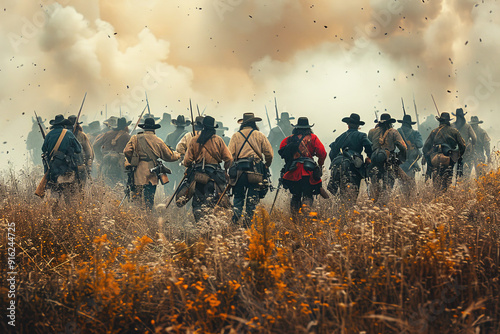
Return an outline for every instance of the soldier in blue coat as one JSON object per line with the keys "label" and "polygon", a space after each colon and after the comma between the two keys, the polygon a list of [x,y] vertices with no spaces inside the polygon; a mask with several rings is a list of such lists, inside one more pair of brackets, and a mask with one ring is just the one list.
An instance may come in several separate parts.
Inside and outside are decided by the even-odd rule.
{"label": "soldier in blue coat", "polygon": [[409,177],[414,178],[416,173],[421,170],[418,160],[422,157],[421,149],[423,146],[423,142],[421,134],[417,131],[412,128],[412,124],[413,125],[417,123],[412,121],[411,115],[404,115],[403,119],[397,121],[403,124],[398,130],[405,143],[407,147],[407,154],[406,161],[400,166],[403,170]]}

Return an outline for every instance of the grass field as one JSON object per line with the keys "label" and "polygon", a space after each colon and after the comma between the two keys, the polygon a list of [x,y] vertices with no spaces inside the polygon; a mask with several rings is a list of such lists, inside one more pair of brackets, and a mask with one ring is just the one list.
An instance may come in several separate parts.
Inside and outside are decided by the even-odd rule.
{"label": "grass field", "polygon": [[290,219],[284,205],[269,217],[267,204],[259,208],[251,229],[245,230],[229,225],[225,213],[217,213],[204,226],[194,227],[192,216],[186,209],[159,207],[155,213],[147,213],[133,207],[118,208],[122,193],[95,183],[86,190],[86,196],[70,208],[49,199],[41,200],[33,195],[40,172],[4,172],[0,186],[0,250],[1,266],[0,307],[3,311],[0,332],[5,333],[13,329],[7,322],[8,292],[8,223],[15,223],[16,265],[16,333],[360,333],[500,333],[500,170],[495,170],[476,181],[460,183],[445,195],[436,197],[429,185],[419,184],[420,196],[409,203],[397,197],[385,206],[376,206],[363,195],[356,205],[343,209],[334,201],[318,200],[312,211],[298,220]]}

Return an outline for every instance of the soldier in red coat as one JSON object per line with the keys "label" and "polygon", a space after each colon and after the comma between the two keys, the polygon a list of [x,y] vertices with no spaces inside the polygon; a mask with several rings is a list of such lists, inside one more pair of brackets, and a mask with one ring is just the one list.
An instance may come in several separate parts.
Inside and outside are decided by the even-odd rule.
{"label": "soldier in red coat", "polygon": [[[292,132],[292,135],[287,137],[281,142],[279,151],[280,155],[285,161],[285,166],[282,171],[283,175],[282,180],[284,188],[289,189],[292,195],[291,204],[291,210],[293,214],[297,213],[303,204],[311,207],[313,203],[313,195],[317,195],[321,193],[322,187],[322,168],[327,155],[325,148],[317,136],[313,133],[311,128],[315,125],[309,125],[308,117],[300,117]],[[312,158],[316,156],[318,158],[317,162]]]}

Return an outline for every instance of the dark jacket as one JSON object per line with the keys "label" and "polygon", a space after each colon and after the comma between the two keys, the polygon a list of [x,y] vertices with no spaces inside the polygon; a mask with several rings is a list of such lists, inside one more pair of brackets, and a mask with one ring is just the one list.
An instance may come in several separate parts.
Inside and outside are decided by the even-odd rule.
{"label": "dark jacket", "polygon": [[429,157],[432,152],[435,145],[439,145],[446,144],[452,149],[458,148],[461,157],[464,154],[466,146],[464,140],[457,129],[453,127],[448,124],[441,124],[439,127],[433,130],[427,139],[423,147],[423,152],[424,156]]}
{"label": "dark jacket", "polygon": [[[82,153],[82,147],[78,141],[70,130],[68,130],[65,135],[58,149],[58,151],[65,154],[78,153]],[[64,127],[62,126],[54,126],[52,130],[46,135],[42,148],[43,153],[46,153],[49,159],[51,159],[49,155],[52,151],[55,146]]]}
{"label": "dark jacket", "polygon": [[329,154],[330,160],[333,161],[340,153],[340,149],[345,150],[348,146],[349,150],[351,150],[360,154],[363,152],[363,147],[368,157],[370,157],[372,153],[372,143],[368,138],[366,133],[361,132],[356,129],[349,129],[349,130],[340,135],[334,142],[330,144],[331,150]]}

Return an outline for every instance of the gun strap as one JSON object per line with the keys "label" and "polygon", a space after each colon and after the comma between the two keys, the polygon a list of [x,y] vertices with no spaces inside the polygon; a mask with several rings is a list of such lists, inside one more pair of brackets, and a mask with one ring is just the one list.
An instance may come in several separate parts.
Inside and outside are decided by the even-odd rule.
{"label": "gun strap", "polygon": [[238,160],[240,154],[246,143],[248,143],[254,152],[257,154],[256,150],[253,147],[248,140],[250,140],[249,139],[251,135],[255,130],[256,129],[252,129],[248,135],[247,138],[241,131],[238,131],[243,137],[245,139],[235,159],[236,160]]}
{"label": "gun strap", "polygon": [[141,135],[137,135],[137,140],[139,151],[141,151],[145,153],[148,158],[154,162],[155,166],[156,166],[158,157],[150,146],[143,134]]}
{"label": "gun strap", "polygon": [[[204,148],[206,152],[210,154],[209,155],[215,160],[218,161],[219,159],[215,157],[213,153],[205,147],[205,145],[207,142],[209,141],[205,142],[206,143],[202,145],[201,144],[200,152],[200,156],[202,151]],[[212,141],[213,137],[213,136],[208,140]]]}
{"label": "gun strap", "polygon": [[[410,140],[409,142],[408,139],[407,140],[406,135],[403,129],[402,129],[400,133],[402,138],[406,145],[408,150],[412,150],[413,149],[413,145]],[[411,147],[410,149],[410,145],[411,143]]]}
{"label": "gun strap", "polygon": [[379,136],[379,143],[381,146],[385,144],[385,141],[390,132],[390,127],[389,130],[388,128],[380,138]]}
{"label": "gun strap", "polygon": [[58,151],[58,147],[59,148],[62,141],[65,136],[66,132],[67,134],[67,129],[63,129],[56,143],[49,156],[51,156]]}

